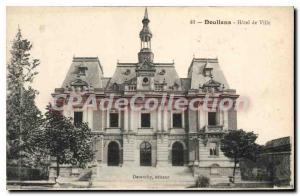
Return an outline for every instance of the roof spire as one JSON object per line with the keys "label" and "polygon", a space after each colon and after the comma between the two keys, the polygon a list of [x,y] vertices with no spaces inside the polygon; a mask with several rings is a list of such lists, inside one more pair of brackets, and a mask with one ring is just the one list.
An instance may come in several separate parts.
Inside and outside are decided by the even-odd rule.
{"label": "roof spire", "polygon": [[142,21],[142,23],[145,25],[143,26],[147,26],[150,21],[148,17],[148,15],[147,6],[145,9],[144,17]]}
{"label": "roof spire", "polygon": [[148,15],[147,6],[145,9],[144,19],[148,19]]}
{"label": "roof spire", "polygon": [[150,61],[148,62],[153,62],[153,54],[151,50],[151,42],[152,34],[149,27],[149,23],[150,21],[148,17],[148,11],[146,6],[145,10],[144,17],[142,21],[143,25],[142,30],[141,30],[139,35],[141,42],[141,49],[138,55],[139,61],[139,62]]}

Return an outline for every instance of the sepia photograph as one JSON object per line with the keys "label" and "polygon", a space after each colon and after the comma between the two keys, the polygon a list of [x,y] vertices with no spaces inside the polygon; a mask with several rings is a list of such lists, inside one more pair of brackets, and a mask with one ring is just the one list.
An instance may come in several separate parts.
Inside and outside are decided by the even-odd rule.
{"label": "sepia photograph", "polygon": [[295,190],[294,79],[294,7],[174,7],[170,6],[112,7],[86,7],[6,6],[6,189],[10,191],[39,190],[128,190],[233,191],[237,190],[254,191]]}

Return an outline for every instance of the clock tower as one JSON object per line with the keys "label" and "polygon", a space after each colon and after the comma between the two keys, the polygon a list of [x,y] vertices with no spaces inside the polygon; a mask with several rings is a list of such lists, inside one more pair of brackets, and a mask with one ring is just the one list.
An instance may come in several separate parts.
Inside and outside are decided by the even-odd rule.
{"label": "clock tower", "polygon": [[155,70],[156,72],[153,62],[154,54],[152,53],[151,46],[151,42],[152,34],[148,25],[150,21],[148,18],[148,13],[146,7],[143,21],[142,19],[143,26],[142,30],[141,30],[139,35],[141,42],[141,49],[139,53],[138,54],[138,65],[136,69],[137,79],[137,90],[146,90],[144,91],[150,90],[154,90],[154,80]]}
{"label": "clock tower", "polygon": [[154,56],[154,55],[151,50],[151,43],[152,33],[148,25],[150,21],[148,18],[148,14],[147,9],[146,7],[143,21],[142,19],[143,26],[142,30],[141,30],[139,35],[141,42],[141,49],[139,53],[138,54],[139,63],[143,63],[144,61],[151,62],[152,64]]}

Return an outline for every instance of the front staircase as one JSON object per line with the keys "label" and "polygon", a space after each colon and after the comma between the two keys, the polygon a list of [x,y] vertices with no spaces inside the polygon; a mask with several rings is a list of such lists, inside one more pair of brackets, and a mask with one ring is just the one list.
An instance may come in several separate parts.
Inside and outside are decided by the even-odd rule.
{"label": "front staircase", "polygon": [[113,187],[122,188],[155,188],[162,189],[166,188],[170,189],[174,187],[175,188],[184,188],[189,187],[195,185],[195,180],[192,172],[189,167],[117,167],[110,167],[105,166],[97,168],[97,174],[93,176],[93,187],[104,187],[115,188]]}

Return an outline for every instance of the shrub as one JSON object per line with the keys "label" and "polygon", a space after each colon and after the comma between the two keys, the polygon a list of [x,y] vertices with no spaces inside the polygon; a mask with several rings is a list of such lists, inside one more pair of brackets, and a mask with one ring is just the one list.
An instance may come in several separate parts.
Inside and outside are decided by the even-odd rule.
{"label": "shrub", "polygon": [[46,168],[38,168],[34,169],[30,168],[22,168],[20,169],[16,167],[7,167],[7,180],[47,180],[48,178],[48,169]]}
{"label": "shrub", "polygon": [[196,181],[196,187],[202,188],[209,187],[210,183],[210,179],[208,177],[204,176],[199,176]]}

